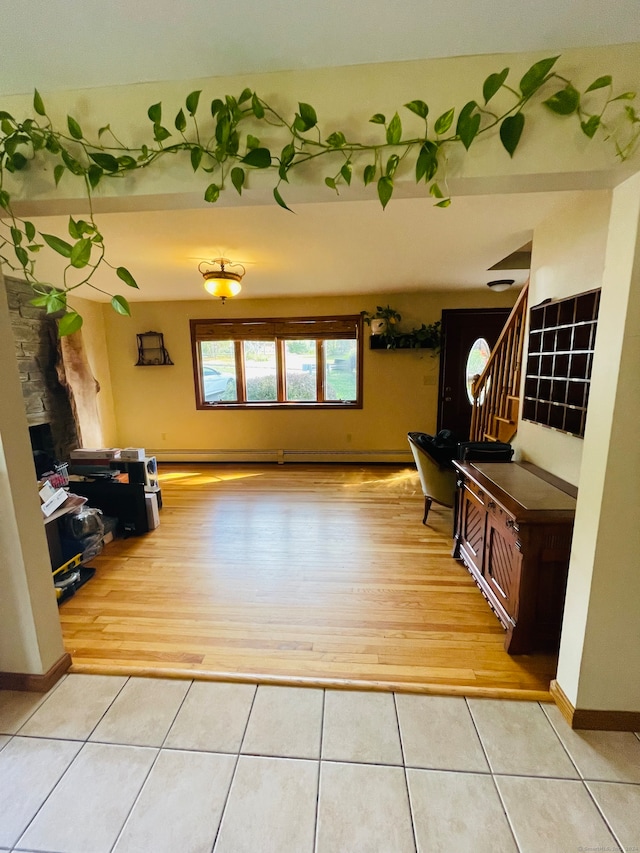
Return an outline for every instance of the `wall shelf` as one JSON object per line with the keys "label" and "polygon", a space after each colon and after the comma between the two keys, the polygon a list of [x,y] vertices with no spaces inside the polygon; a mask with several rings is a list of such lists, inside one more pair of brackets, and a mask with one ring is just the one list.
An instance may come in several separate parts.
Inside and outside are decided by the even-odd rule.
{"label": "wall shelf", "polygon": [[530,309],[529,342],[525,378],[522,416],[524,420],[540,424],[580,437],[584,434],[600,298],[600,290],[596,289],[565,299],[545,302]]}

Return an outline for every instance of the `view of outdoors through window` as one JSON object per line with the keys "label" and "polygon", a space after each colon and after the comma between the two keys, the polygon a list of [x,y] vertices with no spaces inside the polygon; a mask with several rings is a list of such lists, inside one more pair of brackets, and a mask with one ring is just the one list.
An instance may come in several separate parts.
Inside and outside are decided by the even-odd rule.
{"label": "view of outdoors through window", "polygon": [[[357,341],[350,339],[334,339],[314,340],[287,339],[283,341],[283,356],[282,361],[284,396],[283,401],[278,398],[278,376],[279,364],[276,340],[241,340],[241,348],[244,370],[240,370],[236,360],[239,353],[234,341],[200,341],[201,367],[205,402],[268,402],[283,402],[318,403],[335,401],[356,402],[358,387],[357,364]],[[237,377],[244,375],[244,387],[239,398]],[[318,383],[318,369],[323,362],[325,368]]]}
{"label": "view of outdoors through window", "polygon": [[[471,347],[467,358],[465,375],[466,377],[466,388],[469,401],[473,406],[473,396],[472,389],[473,383],[482,373],[489,359],[491,350],[487,340],[481,337],[476,340]],[[478,399],[480,404],[484,403],[485,388]],[[487,382],[486,389],[490,386]]]}

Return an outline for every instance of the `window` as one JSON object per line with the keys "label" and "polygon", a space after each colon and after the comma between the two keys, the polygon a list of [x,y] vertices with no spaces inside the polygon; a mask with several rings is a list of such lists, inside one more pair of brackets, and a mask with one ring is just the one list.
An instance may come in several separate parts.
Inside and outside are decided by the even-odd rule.
{"label": "window", "polygon": [[[465,368],[465,383],[468,400],[472,406],[474,402],[472,390],[474,382],[480,377],[490,357],[491,349],[486,339],[479,337],[472,345],[469,351]],[[483,404],[485,394],[489,387],[489,383],[487,383],[486,388],[482,390],[478,400],[479,404]]]}
{"label": "window", "polygon": [[362,320],[360,315],[343,316],[233,320],[191,320],[191,333],[196,393],[197,409],[272,407],[290,408],[362,408]]}

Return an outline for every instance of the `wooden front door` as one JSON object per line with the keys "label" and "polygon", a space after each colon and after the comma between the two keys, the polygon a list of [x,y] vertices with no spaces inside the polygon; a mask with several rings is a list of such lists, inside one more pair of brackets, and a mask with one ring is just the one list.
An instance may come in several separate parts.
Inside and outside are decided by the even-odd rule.
{"label": "wooden front door", "polygon": [[471,421],[472,406],[467,393],[467,381],[466,370],[468,357],[472,347],[478,339],[483,338],[489,344],[489,350],[493,349],[512,309],[506,308],[489,309],[448,309],[442,311],[442,344],[440,364],[439,399],[437,429],[448,429],[460,440],[468,440]]}

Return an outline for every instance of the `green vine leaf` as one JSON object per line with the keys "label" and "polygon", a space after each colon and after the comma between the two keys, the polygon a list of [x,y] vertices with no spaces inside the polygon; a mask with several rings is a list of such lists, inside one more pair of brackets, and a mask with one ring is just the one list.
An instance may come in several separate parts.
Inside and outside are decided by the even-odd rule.
{"label": "green vine leaf", "polygon": [[329,135],[326,141],[330,148],[338,148],[343,147],[346,143],[346,137],[342,132],[336,131]]}
{"label": "green vine leaf", "polygon": [[555,56],[538,61],[531,66],[521,79],[520,84],[520,90],[523,95],[528,97],[535,93],[544,83],[548,78],[549,73],[559,58],[559,56]]}
{"label": "green vine leaf", "polygon": [[190,93],[187,97],[185,102],[187,110],[192,117],[195,116],[198,107],[201,90],[197,90]]}
{"label": "green vine leaf", "polygon": [[79,176],[84,174],[84,170],[81,164],[63,148],[60,153],[63,161],[67,168],[75,175]]}
{"label": "green vine leaf", "polygon": [[37,89],[34,91],[33,106],[36,113],[41,116],[46,116],[46,112],[44,104],[42,99]]}
{"label": "green vine leaf", "polygon": [[276,186],[273,190],[274,199],[279,206],[288,211],[294,213],[287,205],[284,201],[277,187]]}
{"label": "green vine leaf", "polygon": [[552,111],[560,115],[569,115],[573,113],[578,109],[580,102],[580,96],[578,91],[569,83],[565,88],[559,90],[549,98],[542,103]]}
{"label": "green vine leaf", "polygon": [[56,187],[57,187],[66,169],[63,164],[57,164],[54,168],[54,179]]}
{"label": "green vine leaf", "polygon": [[66,258],[70,258],[72,249],[71,245],[57,236],[43,233],[42,236],[49,247],[59,254]]}
{"label": "green vine leaf", "polygon": [[383,175],[378,181],[377,185],[378,195],[381,204],[384,210],[392,197],[394,187],[392,178]]}
{"label": "green vine leaf", "polygon": [[423,178],[427,183],[432,180],[436,173],[438,168],[438,163],[437,154],[439,149],[437,145],[430,141],[426,141],[422,146],[416,162],[416,183],[419,183]]}
{"label": "green vine leaf", "polygon": [[149,107],[147,114],[152,123],[156,124],[160,124],[162,115],[162,107],[161,102],[159,102]]}
{"label": "green vine leaf", "polygon": [[375,179],[377,169],[376,168],[376,164],[369,164],[364,168],[363,175],[363,182],[365,186],[374,181]]}
{"label": "green vine leaf", "polygon": [[89,158],[103,170],[112,173],[118,171],[119,165],[118,160],[113,155],[102,152],[89,152]]}
{"label": "green vine leaf", "polygon": [[253,94],[251,89],[247,87],[242,92],[238,100],[238,104],[242,105],[243,104],[252,98],[252,94]]}
{"label": "green vine leaf", "polygon": [[81,316],[75,311],[69,311],[58,321],[58,333],[60,337],[63,337],[72,334],[80,329],[82,326],[83,321]]}
{"label": "green vine leaf", "polygon": [[111,305],[116,312],[122,315],[127,316],[131,316],[131,312],[129,304],[125,297],[118,295],[114,295],[111,300]]}
{"label": "green vine leaf", "polygon": [[208,203],[214,203],[218,201],[220,194],[220,187],[214,183],[211,183],[205,191],[204,198]]}
{"label": "green vine leaf", "polygon": [[177,130],[182,133],[186,128],[186,118],[183,110],[180,109],[177,114],[174,123]]}
{"label": "green vine leaf", "polygon": [[246,140],[247,149],[251,150],[260,147],[260,140],[256,137],[251,134],[248,134]]}
{"label": "green vine leaf", "polygon": [[193,171],[196,172],[198,169],[201,163],[203,155],[203,149],[200,147],[195,147],[191,149],[190,156],[191,163]]}
{"label": "green vine leaf", "polygon": [[456,128],[456,134],[458,135],[466,150],[468,150],[480,128],[481,118],[480,114],[475,112],[478,104],[474,101],[469,101],[460,111]]}
{"label": "green vine leaf", "polygon": [[636,96],[636,92],[625,92],[611,99],[612,102],[620,100],[633,100]]}
{"label": "green vine leaf", "polygon": [[583,132],[587,137],[591,139],[597,131],[600,125],[600,117],[597,115],[593,115],[586,121],[581,121],[581,128]]}
{"label": "green vine leaf", "polygon": [[519,112],[504,119],[500,127],[500,139],[505,149],[512,158],[519,143],[523,130],[525,122],[525,118],[523,113]]}
{"label": "green vine leaf", "polygon": [[370,123],[378,124],[382,124],[382,125],[386,124],[386,117],[380,113],[376,113],[369,119]]}
{"label": "green vine leaf", "polygon": [[507,67],[500,72],[491,74],[485,79],[483,86],[483,93],[484,103],[487,104],[495,95],[503,85],[508,76],[510,69]]}
{"label": "green vine leaf", "polygon": [[252,96],[252,109],[255,117],[260,120],[265,117],[265,111],[260,100],[255,93]]}
{"label": "green vine leaf", "polygon": [[341,167],[340,173],[343,179],[347,185],[351,185],[352,175],[352,165],[349,161]]}
{"label": "green vine leaf", "polygon": [[124,266],[119,266],[116,270],[117,276],[128,286],[133,288],[138,289],[138,286],[134,278],[128,270]]}
{"label": "green vine leaf", "polygon": [[434,127],[435,132],[437,135],[441,135],[447,132],[452,126],[455,110],[451,108],[440,116],[436,121]]}
{"label": "green vine leaf", "polygon": [[94,189],[99,183],[103,175],[103,170],[96,164],[90,165],[87,173],[91,188]]}
{"label": "green vine leaf", "polygon": [[335,179],[332,177],[325,177],[324,181],[325,185],[331,189],[336,191],[336,193],[338,193],[338,189],[337,188]]}
{"label": "green vine leaf", "polygon": [[402,136],[402,126],[400,118],[397,112],[396,112],[393,117],[386,130],[386,136],[387,144],[392,145],[400,143]]}
{"label": "green vine leaf", "polygon": [[31,242],[33,241],[36,235],[36,229],[32,222],[28,221],[23,222],[24,227],[26,236],[28,241]]}
{"label": "green vine leaf", "polygon": [[164,127],[157,123],[154,126],[154,140],[160,143],[162,142],[171,136],[171,133]]}
{"label": "green vine leaf", "polygon": [[271,154],[268,148],[255,148],[250,151],[242,158],[241,162],[258,169],[267,169],[271,164]]}
{"label": "green vine leaf", "polygon": [[603,88],[612,85],[612,79],[611,75],[605,75],[596,79],[584,92],[589,92]]}
{"label": "green vine leaf", "polygon": [[296,116],[294,123],[294,127],[298,130],[304,132],[316,126],[317,122],[317,115],[315,110],[311,105],[301,102],[299,104],[299,112]]}
{"label": "green vine leaf", "polygon": [[392,154],[388,159],[386,167],[385,173],[387,177],[393,177],[396,171],[400,161],[399,155]]}
{"label": "green vine leaf", "polygon": [[77,121],[71,116],[67,116],[67,123],[70,135],[75,139],[79,140],[83,138],[83,133]]}
{"label": "green vine leaf", "polygon": [[219,111],[224,107],[224,103],[221,99],[217,98],[217,99],[212,100],[210,108],[212,118],[215,118]]}
{"label": "green vine leaf", "polygon": [[86,238],[82,238],[75,243],[70,254],[70,262],[72,266],[79,269],[84,267],[89,263],[92,245],[91,240]]}
{"label": "green vine leaf", "polygon": [[426,119],[429,113],[429,107],[423,100],[417,99],[403,105],[406,108],[415,114],[424,119]]}
{"label": "green vine leaf", "polygon": [[241,195],[245,180],[245,173],[243,169],[239,167],[234,167],[231,171],[231,179],[232,183],[239,195]]}

